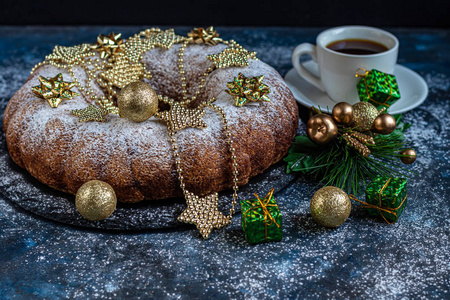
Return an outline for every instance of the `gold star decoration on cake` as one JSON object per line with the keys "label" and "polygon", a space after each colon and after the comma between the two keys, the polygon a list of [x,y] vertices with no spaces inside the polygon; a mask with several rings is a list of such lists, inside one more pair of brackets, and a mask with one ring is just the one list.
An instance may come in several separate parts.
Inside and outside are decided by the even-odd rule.
{"label": "gold star decoration on cake", "polygon": [[149,44],[166,49],[168,49],[174,44],[182,42],[186,39],[185,37],[175,34],[174,29],[160,30],[162,29],[156,28],[151,28],[151,29],[144,30],[143,35],[148,38],[149,42]]}
{"label": "gold star decoration on cake", "polygon": [[225,49],[221,52],[217,54],[208,55],[207,58],[210,59],[216,68],[237,67],[241,67],[250,65],[248,59],[256,57],[256,52],[250,52],[242,47],[237,46],[233,46]]}
{"label": "gold star decoration on cake", "polygon": [[188,35],[192,40],[194,43],[199,44],[206,44],[214,46],[215,45],[222,41],[222,40],[217,32],[214,28],[215,27],[211,26],[205,29],[200,27],[201,28],[194,28]]}
{"label": "gold star decoration on cake", "polygon": [[94,105],[90,104],[89,106],[83,109],[80,109],[72,110],[71,113],[72,114],[79,117],[78,121],[81,122],[92,121],[103,122],[105,121],[105,117],[108,113],[107,109],[100,108]]}
{"label": "gold star decoration on cake", "polygon": [[142,53],[146,52],[155,47],[148,39],[142,39],[139,34],[135,34],[137,35],[128,38],[124,44],[124,51],[128,58],[130,62],[139,62],[142,58]]}
{"label": "gold star decoration on cake", "polygon": [[161,112],[157,115],[160,119],[166,122],[168,127],[169,131],[177,131],[189,127],[204,129],[208,126],[202,119],[205,114],[205,110],[196,108],[192,109],[184,107],[177,102],[170,103],[171,107],[170,110]]}
{"label": "gold star decoration on cake", "polygon": [[100,34],[97,38],[97,42],[91,46],[92,49],[99,52],[101,58],[105,59],[110,57],[113,58],[119,53],[123,51],[123,40],[121,37],[121,33],[117,34],[112,32],[108,35],[104,35]]}
{"label": "gold star decoration on cake", "polygon": [[240,73],[239,72],[238,77],[235,77],[233,81],[227,83],[227,87],[230,88],[226,92],[234,97],[234,102],[235,106],[241,107],[247,103],[250,102],[265,101],[270,102],[270,98],[266,95],[270,92],[270,88],[265,84],[261,82],[264,80],[264,75],[253,77],[247,77]]}
{"label": "gold star decoration on cake", "polygon": [[186,190],[185,199],[186,197],[187,208],[182,212],[178,218],[179,221],[182,222],[196,225],[204,239],[207,239],[214,228],[219,229],[229,224],[231,220],[222,214],[218,209],[218,193],[214,193],[204,197],[200,197]]}
{"label": "gold star decoration on cake", "polygon": [[99,77],[107,81],[110,86],[114,86],[121,89],[127,85],[132,82],[139,81],[143,78],[147,78],[151,75],[145,72],[145,66],[141,63],[130,63],[124,54],[120,53],[117,57],[115,62],[111,68],[99,74]]}
{"label": "gold star decoration on cake", "polygon": [[51,107],[56,108],[63,100],[67,100],[80,95],[80,94],[69,90],[74,87],[75,83],[63,81],[63,76],[60,72],[59,74],[52,78],[48,79],[42,76],[39,76],[40,85],[32,87],[32,92],[41,98],[45,99]]}
{"label": "gold star decoration on cake", "polygon": [[90,44],[80,44],[82,45],[77,45],[70,47],[62,46],[58,46],[58,45],[54,47],[53,53],[46,56],[46,60],[52,61],[60,63],[71,64],[75,65],[83,63],[85,57],[96,55],[91,50]]}

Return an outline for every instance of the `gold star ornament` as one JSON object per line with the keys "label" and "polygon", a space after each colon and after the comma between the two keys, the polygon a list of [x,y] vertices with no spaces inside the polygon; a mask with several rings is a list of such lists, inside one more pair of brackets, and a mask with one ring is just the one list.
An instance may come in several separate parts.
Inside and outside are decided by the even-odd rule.
{"label": "gold star ornament", "polygon": [[167,123],[169,131],[177,131],[189,127],[204,129],[207,125],[202,119],[206,112],[205,110],[196,108],[192,109],[184,107],[177,102],[171,104],[171,109],[167,111],[164,111],[158,114],[159,118]]}
{"label": "gold star ornament", "polygon": [[126,58],[125,54],[119,54],[116,59],[112,67],[98,74],[98,76],[106,81],[109,85],[122,89],[127,85],[133,82],[139,81],[143,78],[151,77],[149,73],[145,72],[145,68],[141,62],[134,63],[130,63]]}
{"label": "gold star ornament", "polygon": [[123,51],[123,39],[121,38],[121,34],[116,34],[112,32],[108,35],[99,35],[97,38],[97,42],[91,46],[92,49],[99,52],[101,58],[105,59],[110,57],[114,58],[117,54]]}
{"label": "gold star ornament", "polygon": [[182,36],[175,34],[174,29],[160,30],[162,29],[156,28],[146,29],[143,35],[148,38],[148,43],[157,47],[162,47],[160,48],[168,49],[174,44],[179,43],[185,40],[186,38]]}
{"label": "gold star ornament", "polygon": [[265,79],[263,75],[254,77],[246,77],[241,73],[239,73],[237,78],[236,76],[233,81],[227,83],[227,87],[230,88],[226,92],[234,97],[234,102],[235,106],[241,107],[249,102],[254,102],[263,101],[270,102],[270,98],[266,95],[270,92],[270,88],[265,84],[261,82]]}
{"label": "gold star ornament", "polygon": [[213,26],[211,26],[206,29],[199,27],[201,28],[194,28],[188,35],[192,40],[194,43],[199,44],[207,44],[212,46],[216,45],[223,40],[219,38],[219,34],[215,31]]}
{"label": "gold star ornament", "polygon": [[62,46],[58,46],[58,45],[54,47],[53,53],[46,56],[46,60],[62,63],[69,65],[71,64],[76,65],[82,64],[84,62],[84,58],[86,57],[95,55],[95,52],[92,51],[89,44],[83,44],[70,47]]}
{"label": "gold star ornament", "polygon": [[256,58],[256,52],[250,52],[242,47],[237,45],[235,45],[225,49],[221,52],[217,54],[208,55],[207,58],[212,61],[212,62],[216,68],[237,67],[241,67],[250,65],[248,59],[252,58]]}
{"label": "gold star ornament", "polygon": [[207,239],[214,228],[219,229],[229,224],[231,220],[222,214],[218,209],[218,193],[211,194],[204,197],[200,197],[188,191],[185,192],[187,207],[178,218],[180,222],[192,224],[196,225],[204,239]]}
{"label": "gold star ornament", "polygon": [[108,113],[107,109],[100,108],[92,104],[87,107],[83,109],[80,109],[72,110],[71,113],[72,114],[79,117],[78,121],[81,122],[92,121],[103,122],[105,121],[105,117]]}
{"label": "gold star ornament", "polygon": [[42,76],[39,76],[40,85],[32,87],[31,91],[39,97],[44,99],[48,102],[51,107],[55,108],[64,100],[68,100],[81,94],[69,90],[74,87],[75,83],[63,81],[63,76],[60,72],[59,74],[52,78],[48,79]]}

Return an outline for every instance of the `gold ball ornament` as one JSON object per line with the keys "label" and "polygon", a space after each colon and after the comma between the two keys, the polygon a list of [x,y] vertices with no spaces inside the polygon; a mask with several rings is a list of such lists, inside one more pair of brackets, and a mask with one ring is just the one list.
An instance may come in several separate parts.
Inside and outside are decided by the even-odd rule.
{"label": "gold ball ornament", "polygon": [[136,81],[131,83],[127,85],[120,91],[118,95],[117,102],[121,116],[125,117],[135,122],[142,122],[148,119],[152,116],[156,114],[158,107],[158,97],[156,93],[152,87],[148,84],[144,82],[140,81]]}
{"label": "gold ball ornament", "polygon": [[377,116],[372,125],[371,130],[372,132],[377,133],[384,135],[390,134],[394,131],[396,127],[396,123],[395,119],[392,115],[385,113],[384,113]]}
{"label": "gold ball ornament", "polygon": [[311,214],[315,221],[321,225],[326,227],[333,228],[337,227],[344,223],[349,216],[351,211],[351,203],[349,197],[342,189],[331,186],[327,186],[318,190],[312,197],[310,205]]}
{"label": "gold ball ornament", "polygon": [[75,202],[77,209],[84,218],[93,221],[99,221],[107,218],[115,211],[117,200],[116,195],[113,188],[108,183],[97,180],[93,180],[87,182],[80,187],[77,192]]}
{"label": "gold ball ornament", "polygon": [[324,114],[313,115],[308,121],[307,126],[307,134],[310,140],[319,145],[325,145],[329,143],[335,139],[338,133],[338,128],[336,124],[333,119],[329,116]]}
{"label": "gold ball ornament", "polygon": [[367,131],[371,129],[373,123],[377,117],[379,113],[376,107],[371,104],[372,103],[364,102],[359,102],[353,105],[353,114],[355,126],[358,131]]}
{"label": "gold ball ornament", "polygon": [[349,104],[345,102],[342,102],[338,103],[333,107],[332,114],[333,117],[336,122],[345,126],[350,126],[353,121],[353,107]]}
{"label": "gold ball ornament", "polygon": [[403,157],[401,157],[401,161],[405,164],[410,164],[414,163],[417,157],[417,154],[415,150],[411,148],[408,148],[403,150],[399,153],[402,155],[406,155]]}

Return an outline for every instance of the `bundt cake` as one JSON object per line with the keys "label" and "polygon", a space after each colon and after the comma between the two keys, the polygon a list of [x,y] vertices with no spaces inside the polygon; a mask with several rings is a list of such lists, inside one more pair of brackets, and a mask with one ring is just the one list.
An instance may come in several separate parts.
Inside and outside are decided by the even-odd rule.
{"label": "bundt cake", "polygon": [[[23,86],[10,100],[5,111],[3,125],[9,152],[13,161],[43,183],[58,190],[73,194],[87,181],[96,179],[109,183],[115,190],[118,200],[124,202],[136,202],[146,199],[151,200],[182,196],[178,180],[173,153],[166,124],[154,116],[145,122],[137,123],[113,114],[106,115],[106,122],[79,122],[77,117],[71,114],[72,110],[85,108],[93,99],[77,86],[71,89],[81,95],[61,102],[57,108],[51,106],[32,92],[32,87],[39,84],[38,76],[50,78],[61,72],[64,80],[70,82],[77,78],[77,82],[85,82],[89,74],[79,66],[74,66],[72,72],[52,64],[43,64],[36,68]],[[222,108],[227,116],[229,129],[234,143],[238,172],[239,185],[245,185],[250,178],[262,172],[278,161],[286,154],[297,129],[298,121],[298,108],[292,94],[276,70],[258,59],[248,58],[249,65],[242,67],[215,68],[206,78],[202,92],[197,96],[196,104],[216,97],[214,104]],[[205,195],[233,187],[233,177],[230,156],[220,115],[214,110],[206,109],[203,120],[207,125],[206,129],[187,128],[176,133],[186,189],[200,195]],[[155,47],[143,53],[140,61],[151,75],[139,78],[150,85],[159,94],[177,100],[183,99],[178,63],[180,43],[175,43],[169,47]],[[193,94],[207,68],[214,67],[213,61],[207,57],[221,52],[229,46],[225,44],[190,43],[184,51],[184,66],[187,95]],[[269,101],[255,102],[239,107],[235,106],[233,96],[226,92],[228,83],[240,73],[248,77],[264,75],[264,84],[270,87]],[[105,94],[105,88],[92,80],[92,90],[99,95]],[[168,109],[160,102],[161,110]],[[96,52],[95,57],[100,59],[100,53]]]}

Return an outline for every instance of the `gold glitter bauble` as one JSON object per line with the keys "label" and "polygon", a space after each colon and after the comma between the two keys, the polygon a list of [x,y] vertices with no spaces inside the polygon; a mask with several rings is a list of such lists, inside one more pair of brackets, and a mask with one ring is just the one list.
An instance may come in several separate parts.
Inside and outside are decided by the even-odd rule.
{"label": "gold glitter bauble", "polygon": [[384,113],[376,117],[371,127],[371,131],[375,133],[380,133],[378,134],[386,135],[391,133],[395,130],[396,126],[396,122],[394,117],[392,115],[385,113]]}
{"label": "gold glitter bauble", "polygon": [[342,189],[331,186],[327,186],[318,190],[311,199],[310,208],[312,216],[316,222],[323,226],[332,228],[337,227],[344,223],[350,214],[351,208],[351,203],[349,197]]}
{"label": "gold glitter bauble", "polygon": [[158,106],[158,97],[156,93],[153,88],[149,85],[145,83],[140,81],[136,81],[131,83],[127,85],[122,89],[118,95],[117,101],[119,109],[120,115],[129,119],[135,122],[142,122],[148,119],[152,116],[156,114]]}
{"label": "gold glitter bauble", "polygon": [[379,113],[378,112],[377,108],[370,103],[366,102],[359,102],[353,105],[353,113],[355,126],[358,131],[366,131],[370,130],[372,125]]}
{"label": "gold glitter bauble", "polygon": [[349,126],[353,121],[353,107],[349,104],[345,102],[342,102],[338,103],[333,107],[332,114],[333,117],[336,122],[345,126]]}
{"label": "gold glitter bauble", "polygon": [[309,120],[307,124],[307,134],[310,140],[319,145],[323,145],[327,144],[333,140],[337,135],[338,131],[338,127],[334,121],[330,116],[323,114],[312,116]]}
{"label": "gold glitter bauble", "polygon": [[84,218],[93,221],[99,221],[108,218],[115,210],[117,201],[115,191],[108,183],[97,180],[92,180],[82,185],[77,191],[75,203],[77,209]]}
{"label": "gold glitter bauble", "polygon": [[401,157],[401,161],[405,164],[410,164],[414,163],[417,157],[417,154],[415,150],[411,148],[408,148],[403,150],[399,153],[402,155],[408,155],[404,157]]}

